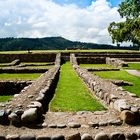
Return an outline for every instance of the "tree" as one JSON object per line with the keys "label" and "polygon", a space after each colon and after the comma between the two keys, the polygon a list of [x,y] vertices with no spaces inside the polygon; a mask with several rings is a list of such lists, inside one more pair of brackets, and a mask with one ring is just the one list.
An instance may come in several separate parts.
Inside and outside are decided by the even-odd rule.
{"label": "tree", "polygon": [[129,41],[133,43],[134,44],[140,45],[140,0],[124,0],[119,6],[118,12],[122,18],[125,18],[125,21],[123,22],[117,22],[119,23],[113,22],[109,24],[108,30],[112,39],[112,42],[115,43],[121,43],[125,41],[125,42]]}

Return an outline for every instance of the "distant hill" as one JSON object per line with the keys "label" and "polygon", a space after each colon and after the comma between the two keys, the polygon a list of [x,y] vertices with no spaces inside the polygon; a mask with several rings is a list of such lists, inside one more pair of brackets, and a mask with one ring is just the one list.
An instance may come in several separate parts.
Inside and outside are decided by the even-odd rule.
{"label": "distant hill", "polygon": [[61,37],[47,37],[43,38],[1,38],[0,41],[0,51],[7,51],[22,50],[26,50],[30,49],[31,50],[57,50],[74,49],[116,49],[117,47],[111,45],[99,44],[90,43],[74,42]]}

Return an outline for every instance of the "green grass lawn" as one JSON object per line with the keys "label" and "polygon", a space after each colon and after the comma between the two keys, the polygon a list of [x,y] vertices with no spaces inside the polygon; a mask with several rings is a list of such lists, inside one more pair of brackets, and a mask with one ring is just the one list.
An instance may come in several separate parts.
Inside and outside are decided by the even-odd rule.
{"label": "green grass lawn", "polygon": [[81,80],[76,74],[74,70],[72,68],[70,64],[70,62],[66,62],[68,63],[63,64],[61,68],[60,76],[57,87],[55,92],[54,97],[51,102],[49,106],[50,111],[75,111],[73,112],[87,110],[89,111],[102,110],[106,109],[91,95],[91,94],[88,90],[84,83]]}
{"label": "green grass lawn", "polygon": [[140,70],[140,63],[128,63],[128,67],[123,67],[126,69],[131,69]]}
{"label": "green grass lawn", "polygon": [[[116,50],[114,49],[110,50],[106,49],[108,50],[100,49],[94,49],[82,50],[79,49],[75,50],[31,50],[32,53],[52,53],[65,52],[63,53],[67,52],[65,53],[70,52],[137,52],[139,51],[129,50]],[[29,53],[25,50],[26,51],[0,51],[0,54],[25,54]]]}
{"label": "green grass lawn", "polygon": [[87,68],[113,68],[113,66],[110,66],[106,64],[80,64],[80,67]]}
{"label": "green grass lawn", "polygon": [[9,95],[3,96],[5,95],[1,96],[0,97],[0,102],[5,102],[9,100],[13,97],[13,95]]}
{"label": "green grass lawn", "polygon": [[[0,68],[7,67],[8,66],[8,64],[10,64],[10,63],[0,63]],[[6,65],[7,65],[7,66]]]}
{"label": "green grass lawn", "polygon": [[103,78],[110,79],[114,79],[127,81],[133,83],[133,86],[123,86],[123,88],[130,92],[134,93],[140,97],[140,78],[129,74],[124,70],[122,69],[119,71],[112,71],[98,72],[93,72]]}
{"label": "green grass lawn", "polygon": [[0,76],[0,80],[34,80],[38,78],[42,73],[1,73]]}

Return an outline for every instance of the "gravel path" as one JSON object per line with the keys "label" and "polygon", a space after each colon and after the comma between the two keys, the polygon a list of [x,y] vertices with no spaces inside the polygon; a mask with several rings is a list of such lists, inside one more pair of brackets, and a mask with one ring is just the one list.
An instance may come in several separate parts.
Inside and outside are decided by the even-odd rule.
{"label": "gravel path", "polygon": [[[84,111],[75,113],[57,112],[47,112],[44,116],[45,118],[43,127],[37,126],[33,128],[23,127],[6,126],[4,126],[0,125],[0,131],[2,135],[11,135],[15,134],[22,135],[26,134],[29,135],[37,135],[35,136],[44,135],[49,136],[62,135],[66,136],[77,133],[84,134],[84,133],[88,133],[92,136],[94,137],[97,133],[105,131],[104,132],[108,134],[109,134],[113,132],[121,132],[125,134],[128,133],[136,132],[137,129],[140,129],[140,127],[139,126],[135,126],[121,125],[117,126],[115,125],[101,126],[95,127],[91,127],[87,124],[90,122],[105,122],[113,120],[117,120],[118,118],[117,114],[116,114],[112,111],[105,111],[87,112]],[[71,128],[67,127],[63,128],[49,128],[48,125],[51,124],[55,124],[61,126],[64,124],[69,125],[67,124],[71,122],[73,122],[81,124],[81,127],[77,128]]]}
{"label": "gravel path", "polygon": [[137,70],[126,70],[128,73],[133,75],[136,76],[140,77],[140,72]]}

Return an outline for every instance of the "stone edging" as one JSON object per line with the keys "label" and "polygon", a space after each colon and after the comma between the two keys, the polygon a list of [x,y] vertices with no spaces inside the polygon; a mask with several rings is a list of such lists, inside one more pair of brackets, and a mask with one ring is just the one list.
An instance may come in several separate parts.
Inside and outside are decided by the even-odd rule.
{"label": "stone edging", "polygon": [[115,140],[119,139],[124,140],[136,140],[140,138],[140,130],[138,129],[137,128],[136,132],[126,133],[125,134],[121,132],[117,131],[119,132],[113,132],[109,134],[104,132],[100,132],[98,133],[94,136],[91,135],[87,133],[82,134],[78,133],[74,133],[67,136],[61,135],[62,134],[58,135],[58,134],[53,136],[41,135],[36,136],[36,135],[23,134],[21,135],[16,134],[4,136],[2,135],[0,135],[0,140]]}
{"label": "stone edging", "polygon": [[[48,99],[49,96],[51,96],[50,93],[53,88],[54,84],[58,78],[61,60],[61,55],[59,54],[57,54],[55,63],[54,67],[53,67],[43,74],[35,81],[29,86],[23,89],[20,94],[12,99],[3,110],[0,110],[0,124],[6,125],[11,124],[15,125],[16,126],[26,125],[35,124],[42,119],[43,113],[45,112],[46,106],[47,105],[44,105]],[[17,104],[18,102],[18,106]]]}
{"label": "stone edging", "polygon": [[130,124],[137,124],[140,122],[138,122],[140,115],[140,99],[135,96],[134,95],[134,94],[128,92],[122,89],[115,85],[111,82],[107,80],[101,78],[96,75],[92,74],[91,74],[85,69],[80,68],[78,65],[77,60],[74,54],[71,54],[71,56],[70,60],[73,67],[79,76],[80,77],[81,77],[88,87],[94,92],[96,96],[102,100],[107,106],[108,107],[113,109],[120,113],[120,117],[123,121],[124,122]]}

